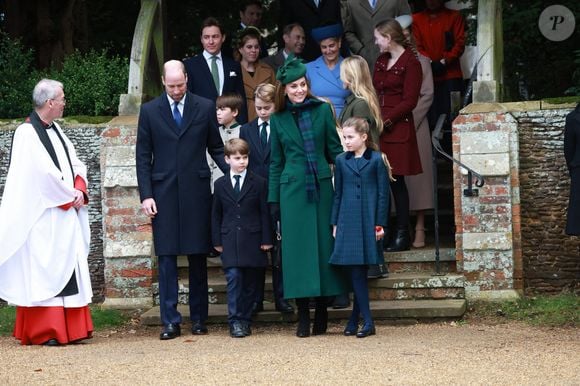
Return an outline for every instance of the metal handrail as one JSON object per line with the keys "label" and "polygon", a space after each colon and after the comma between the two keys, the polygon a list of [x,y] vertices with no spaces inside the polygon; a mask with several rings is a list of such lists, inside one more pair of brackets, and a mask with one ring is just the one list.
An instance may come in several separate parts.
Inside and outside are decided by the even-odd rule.
{"label": "metal handrail", "polygon": [[478,189],[473,189],[473,176],[477,177],[475,184],[478,187],[482,187],[485,182],[483,176],[450,155],[444,151],[440,143],[440,139],[442,135],[441,131],[446,118],[446,114],[441,114],[437,121],[431,137],[432,146],[434,150],[432,154],[433,180],[434,215],[435,251],[435,275],[442,275],[440,271],[440,251],[439,228],[438,208],[437,177],[437,153],[454,163],[467,170],[468,187],[463,192],[464,196],[469,197],[474,197],[478,196]]}

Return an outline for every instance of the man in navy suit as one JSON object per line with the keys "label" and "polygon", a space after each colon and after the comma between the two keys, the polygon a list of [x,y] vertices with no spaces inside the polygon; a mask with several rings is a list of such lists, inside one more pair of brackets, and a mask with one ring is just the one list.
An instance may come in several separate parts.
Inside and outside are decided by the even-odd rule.
{"label": "man in navy suit", "polygon": [[237,119],[238,123],[243,124],[248,121],[244,87],[240,64],[229,57],[222,54],[221,50],[226,36],[221,25],[217,19],[210,17],[203,21],[201,33],[201,42],[204,49],[203,53],[187,59],[184,62],[188,77],[187,87],[190,92],[205,97],[214,101],[221,95],[226,92],[233,92],[237,93],[243,97],[244,102]]}
{"label": "man in navy suit", "polygon": [[208,293],[206,257],[211,249],[210,219],[211,211],[207,203],[211,201],[210,174],[206,156],[206,149],[222,170],[227,173],[228,167],[224,159],[223,143],[218,132],[215,105],[212,101],[187,91],[187,76],[183,62],[173,60],[164,64],[162,80],[165,92],[157,98],[142,105],[139,117],[136,148],[136,170],[142,209],[152,222],[155,251],[158,257],[160,312],[163,328],[160,339],[172,339],[180,335],[181,316],[177,309],[178,292],[177,255],[187,255],[189,263],[190,314],[193,334],[207,334],[205,323],[208,315]]}

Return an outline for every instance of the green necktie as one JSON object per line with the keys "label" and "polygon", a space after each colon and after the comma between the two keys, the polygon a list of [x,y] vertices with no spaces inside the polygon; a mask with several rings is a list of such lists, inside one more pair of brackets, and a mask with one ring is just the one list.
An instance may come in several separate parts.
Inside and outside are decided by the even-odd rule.
{"label": "green necktie", "polygon": [[211,58],[211,71],[213,79],[218,95],[220,94],[220,84],[219,73],[217,63],[218,56],[214,55]]}

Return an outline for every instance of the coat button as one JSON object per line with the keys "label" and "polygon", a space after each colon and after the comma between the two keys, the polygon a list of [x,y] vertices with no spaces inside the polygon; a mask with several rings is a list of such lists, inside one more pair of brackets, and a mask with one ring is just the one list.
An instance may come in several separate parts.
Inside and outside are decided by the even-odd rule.
{"label": "coat button", "polygon": [[237,215],[237,218],[240,219],[242,217],[239,215]]}
{"label": "coat button", "polygon": [[241,227],[239,226],[238,225],[237,230],[241,230]]}

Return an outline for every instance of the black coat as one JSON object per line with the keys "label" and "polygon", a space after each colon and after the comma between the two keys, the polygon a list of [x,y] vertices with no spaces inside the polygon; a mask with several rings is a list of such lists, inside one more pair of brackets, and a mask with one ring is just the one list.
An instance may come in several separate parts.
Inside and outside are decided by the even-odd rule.
{"label": "black coat", "polygon": [[580,104],[578,104],[574,111],[568,114],[566,118],[564,141],[564,153],[571,180],[569,204],[568,209],[566,233],[569,235],[580,235]]}
{"label": "black coat", "polygon": [[137,177],[141,202],[147,198],[154,198],[157,206],[158,213],[152,221],[155,250],[157,255],[203,254],[211,251],[210,222],[211,207],[207,204],[211,202],[210,181],[210,173],[206,156],[206,149],[222,170],[227,171],[229,168],[224,159],[223,145],[218,130],[215,109],[215,104],[211,101],[188,92],[185,101],[181,130],[175,124],[166,94],[142,105],[139,117],[136,148],[136,159]]}
{"label": "black coat", "polygon": [[217,180],[214,186],[214,196],[212,208],[212,240],[214,246],[222,246],[223,250],[221,254],[223,268],[238,267],[264,267],[268,264],[266,252],[260,249],[260,245],[272,245],[272,238],[267,201],[267,185],[266,180],[248,171],[239,195],[235,194],[229,173]]}
{"label": "black coat", "polygon": [[268,142],[265,148],[262,145],[259,133],[258,122],[258,117],[252,121],[242,126],[240,130],[240,138],[245,140],[249,144],[250,148],[248,170],[249,170],[267,180],[269,175],[270,157],[270,152],[271,148],[270,144],[270,140],[268,137]]}
{"label": "black coat", "polygon": [[[206,60],[202,54],[183,60],[185,66],[188,78],[187,88],[190,92],[209,99],[215,102],[219,95],[214,84],[212,75]],[[222,94],[229,92],[234,92],[242,96],[243,101],[243,105],[236,119],[238,123],[243,124],[248,121],[247,110],[243,80],[240,64],[226,55],[222,55],[224,75]]]}

